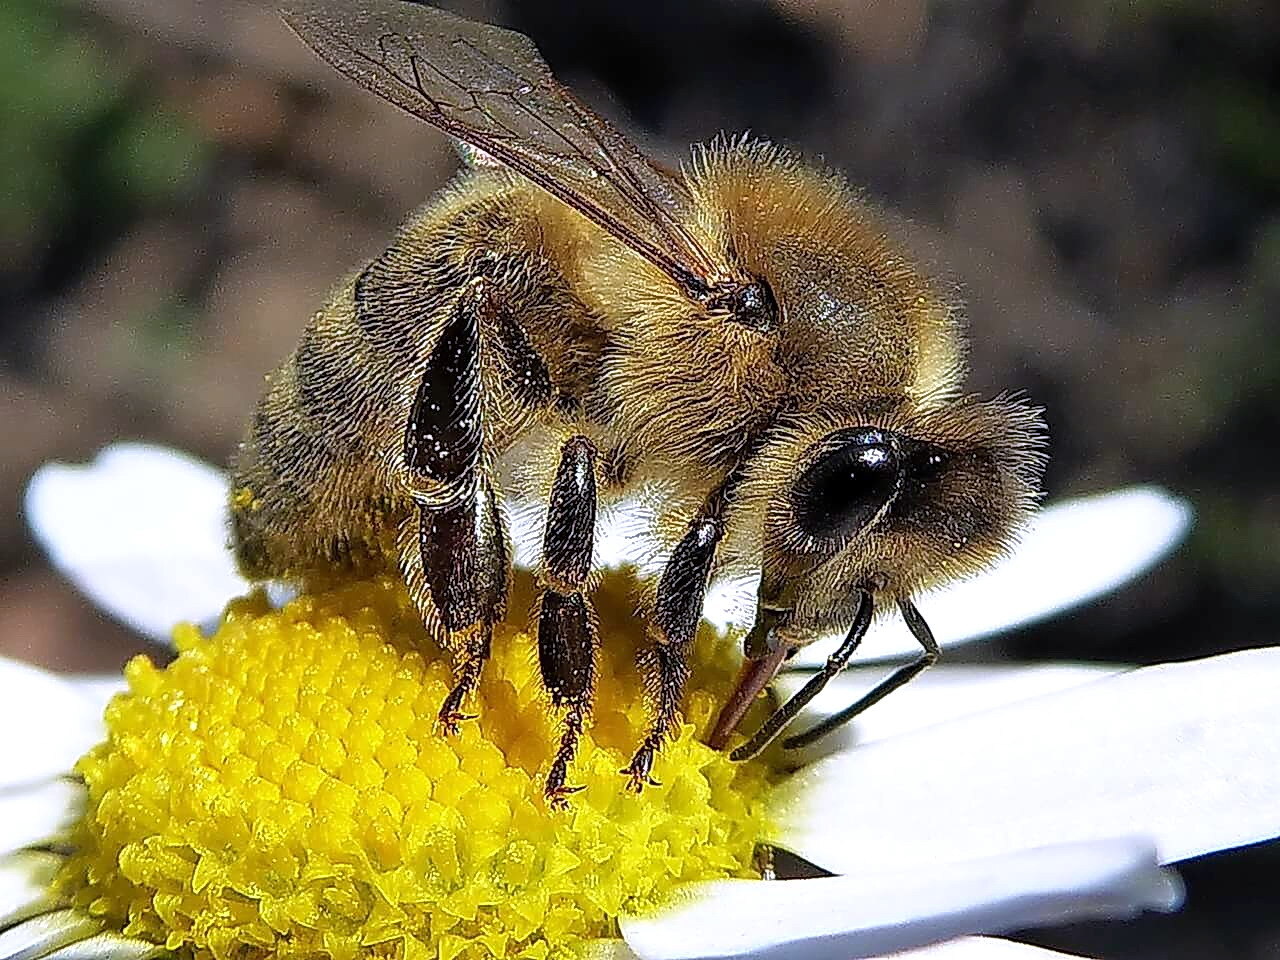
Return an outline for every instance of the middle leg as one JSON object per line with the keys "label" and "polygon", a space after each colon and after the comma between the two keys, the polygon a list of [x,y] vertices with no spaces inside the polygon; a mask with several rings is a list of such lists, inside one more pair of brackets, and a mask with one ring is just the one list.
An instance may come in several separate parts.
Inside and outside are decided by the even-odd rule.
{"label": "middle leg", "polygon": [[566,809],[568,796],[582,788],[567,786],[568,766],[574,757],[591,708],[595,690],[598,637],[594,613],[585,594],[592,561],[597,504],[595,472],[596,448],[589,439],[578,434],[564,443],[551,492],[543,543],[543,590],[537,606],[537,638],[541,678],[555,708],[564,711],[560,743],[546,780],[545,795],[552,809]]}

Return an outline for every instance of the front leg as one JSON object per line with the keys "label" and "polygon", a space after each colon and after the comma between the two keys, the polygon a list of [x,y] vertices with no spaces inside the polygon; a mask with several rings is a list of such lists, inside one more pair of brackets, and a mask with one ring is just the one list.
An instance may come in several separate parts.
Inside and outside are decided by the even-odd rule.
{"label": "front leg", "polygon": [[[864,587],[857,590],[859,602],[854,622],[840,646],[825,662],[822,668],[809,679],[800,690],[771,714],[757,732],[730,754],[730,759],[738,763],[755,757],[769,745],[777,736],[825,687],[827,683],[845,669],[860,645],[872,620],[874,609],[874,603],[872,591]],[[723,728],[723,738],[726,739],[732,728],[718,724],[718,730]],[[724,745],[724,741],[713,737],[712,745],[718,749]],[[776,674],[776,663],[770,672]]]}
{"label": "front leg", "polygon": [[489,655],[493,626],[504,617],[510,570],[510,555],[494,488],[485,470],[480,403],[482,386],[479,371],[480,329],[485,312],[497,309],[489,281],[480,277],[465,285],[429,357],[414,400],[404,439],[404,463],[417,510],[400,532],[399,561],[411,597],[427,625],[434,628],[454,660],[455,684],[439,710],[439,724],[445,733],[456,732],[459,722],[467,717],[462,708],[478,686],[482,668]]}
{"label": "front leg", "polygon": [[578,435],[565,441],[551,492],[543,542],[543,590],[537,606],[537,636],[541,678],[555,708],[565,710],[560,743],[546,780],[545,795],[552,809],[566,809],[568,796],[582,788],[566,786],[568,767],[576,753],[594,697],[598,640],[594,613],[585,594],[592,559],[597,502],[595,473],[596,449],[588,438]]}
{"label": "front leg", "polygon": [[[806,746],[857,716],[937,662],[942,652],[929,626],[911,600],[904,595],[898,599],[899,610],[907,626],[922,648],[922,652],[915,660],[902,665],[853,704],[819,722],[811,728],[782,742],[785,749],[794,749]],[[745,759],[746,746],[736,749],[731,759]],[[738,755],[742,750],[744,757]]]}
{"label": "front leg", "polygon": [[701,617],[706,588],[716,549],[724,533],[725,515],[736,472],[714,490],[692,521],[663,570],[658,586],[649,646],[641,655],[641,666],[654,705],[649,733],[623,773],[628,779],[628,789],[638,793],[647,785],[660,785],[651,775],[655,757],[672,732],[678,720],[681,701],[690,673],[688,662],[692,643]]}

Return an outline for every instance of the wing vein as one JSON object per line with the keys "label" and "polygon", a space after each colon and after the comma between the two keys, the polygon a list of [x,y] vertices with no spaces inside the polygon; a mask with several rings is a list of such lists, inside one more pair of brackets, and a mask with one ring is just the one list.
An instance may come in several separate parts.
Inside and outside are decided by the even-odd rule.
{"label": "wing vein", "polygon": [[701,298],[722,278],[716,262],[681,219],[692,208],[692,199],[677,176],[653,164],[618,130],[590,110],[557,81],[527,38],[503,29],[470,22],[430,7],[394,0],[365,0],[351,8],[342,0],[295,0],[294,10],[285,12],[286,21],[325,61],[376,94],[482,152],[556,197],[666,273],[690,296]]}

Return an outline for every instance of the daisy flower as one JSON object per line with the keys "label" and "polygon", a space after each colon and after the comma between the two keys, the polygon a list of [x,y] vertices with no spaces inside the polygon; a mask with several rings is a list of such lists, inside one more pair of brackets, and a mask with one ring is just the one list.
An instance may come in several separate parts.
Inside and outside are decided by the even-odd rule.
{"label": "daisy flower", "polygon": [[[480,694],[480,717],[453,738],[435,736],[429,723],[448,683],[448,667],[423,639],[403,592],[393,581],[350,583],[285,601],[246,591],[225,548],[225,486],[213,469],[155,447],[115,446],[88,467],[47,466],[31,483],[27,516],[56,564],[105,608],[151,637],[173,633],[179,655],[164,668],[137,657],[119,679],[61,677],[14,662],[0,662],[0,958],[282,957],[465,960],[499,957],[785,958],[1058,956],[991,935],[1044,923],[1176,908],[1182,895],[1171,862],[1280,835],[1280,747],[1275,746],[1280,651],[1269,649],[1127,671],[1075,665],[937,667],[801,759],[775,752],[737,766],[698,741],[734,676],[733,646],[717,628],[748,612],[738,584],[710,599],[682,731],[661,757],[661,786],[636,797],[621,791],[619,773],[643,710],[631,660],[639,633],[627,597],[634,573],[609,569],[597,594],[605,646],[597,709],[574,772],[584,787],[567,815],[546,811],[536,782],[555,733],[521,624],[504,626]],[[1190,520],[1186,505],[1156,490],[1138,489],[1046,508],[1017,553],[988,576],[920,600],[950,646],[1068,608],[1134,577],[1179,542]],[[810,709],[811,721],[845,706],[879,674],[862,666],[845,672]],[[773,880],[773,851],[816,864],[804,879]],[[908,649],[888,623],[866,642],[882,658]],[[601,563],[614,568],[619,541],[603,538]]]}

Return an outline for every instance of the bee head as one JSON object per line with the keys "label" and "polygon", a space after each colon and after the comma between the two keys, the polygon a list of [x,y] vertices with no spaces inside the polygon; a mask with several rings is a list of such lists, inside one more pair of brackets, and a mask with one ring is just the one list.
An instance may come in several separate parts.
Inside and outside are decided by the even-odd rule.
{"label": "bee head", "polygon": [[936,584],[976,573],[1007,551],[1036,501],[1043,464],[1044,427],[1039,410],[1018,400],[959,400],[911,415],[892,413],[861,423],[795,435],[773,462],[789,465],[784,482],[771,495],[766,512],[757,624],[747,639],[749,655],[786,645],[794,648],[851,623],[861,590],[905,598]]}

